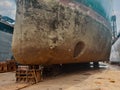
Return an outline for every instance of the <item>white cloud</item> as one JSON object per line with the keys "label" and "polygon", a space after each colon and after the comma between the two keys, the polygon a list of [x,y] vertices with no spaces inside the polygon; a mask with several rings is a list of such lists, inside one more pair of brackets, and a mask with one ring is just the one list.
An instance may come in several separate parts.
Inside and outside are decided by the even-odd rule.
{"label": "white cloud", "polygon": [[12,7],[12,3],[9,1],[5,1],[4,0],[3,5],[8,8],[11,7]]}
{"label": "white cloud", "polygon": [[15,19],[16,7],[14,0],[0,0],[0,14],[4,16],[8,16],[14,19]]}

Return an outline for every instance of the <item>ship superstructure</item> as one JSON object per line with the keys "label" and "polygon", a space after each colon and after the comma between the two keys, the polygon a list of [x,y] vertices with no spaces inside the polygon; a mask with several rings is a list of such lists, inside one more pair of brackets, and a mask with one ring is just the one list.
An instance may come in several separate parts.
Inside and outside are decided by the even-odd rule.
{"label": "ship superstructure", "polygon": [[12,53],[11,49],[12,37],[14,26],[13,24],[14,22],[15,21],[10,18],[6,16],[0,16],[0,61],[5,61],[5,60],[13,58],[12,57]]}

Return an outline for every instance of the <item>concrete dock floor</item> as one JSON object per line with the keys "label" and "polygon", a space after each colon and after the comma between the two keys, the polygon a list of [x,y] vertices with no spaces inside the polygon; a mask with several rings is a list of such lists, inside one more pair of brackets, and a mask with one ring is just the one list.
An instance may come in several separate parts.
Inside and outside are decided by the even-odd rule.
{"label": "concrete dock floor", "polygon": [[43,80],[44,81],[33,85],[29,84],[21,83],[16,83],[15,80],[15,72],[4,73],[0,73],[0,90],[120,90],[120,66],[106,64],[102,64],[100,69],[94,69],[80,70],[82,69],[75,71],[71,71],[68,73],[63,73],[55,77],[49,77]]}

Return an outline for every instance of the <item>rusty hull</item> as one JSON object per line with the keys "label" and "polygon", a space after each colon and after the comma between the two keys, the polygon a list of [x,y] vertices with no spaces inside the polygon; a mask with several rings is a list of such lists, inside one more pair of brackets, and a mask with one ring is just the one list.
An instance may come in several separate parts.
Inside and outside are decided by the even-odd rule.
{"label": "rusty hull", "polygon": [[56,64],[75,63],[85,62],[96,61],[100,61],[108,60],[109,58],[111,47],[111,28],[109,23],[101,16],[91,9],[81,4],[67,0],[17,0],[17,10],[16,21],[13,39],[12,48],[15,57],[18,62],[22,64],[44,64],[42,65],[51,64]]}

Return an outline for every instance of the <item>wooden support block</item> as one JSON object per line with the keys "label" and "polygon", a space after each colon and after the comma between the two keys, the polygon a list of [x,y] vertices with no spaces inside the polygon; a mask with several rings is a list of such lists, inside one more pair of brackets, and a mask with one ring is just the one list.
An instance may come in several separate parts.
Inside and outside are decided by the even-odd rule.
{"label": "wooden support block", "polygon": [[4,72],[15,71],[16,69],[16,62],[13,60],[7,60],[9,61],[0,62],[0,72]]}
{"label": "wooden support block", "polygon": [[[42,80],[41,76],[42,78],[41,71],[43,71],[35,68],[34,70],[33,68],[34,67],[30,68],[27,66],[18,66],[18,69],[16,71],[16,82],[27,82],[36,83],[41,81]],[[36,66],[35,65],[35,67],[36,67]]]}
{"label": "wooden support block", "polygon": [[0,72],[7,72],[7,64],[5,62],[1,62],[3,63],[0,63]]}

